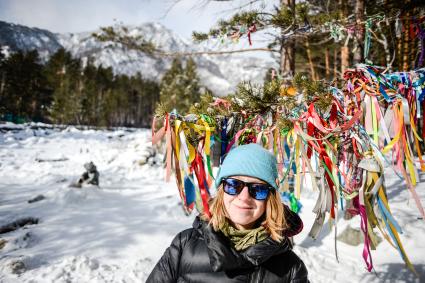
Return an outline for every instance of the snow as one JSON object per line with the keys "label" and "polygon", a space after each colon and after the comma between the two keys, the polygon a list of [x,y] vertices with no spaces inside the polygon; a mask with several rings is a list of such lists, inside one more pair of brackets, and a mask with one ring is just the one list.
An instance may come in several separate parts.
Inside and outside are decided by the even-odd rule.
{"label": "snow", "polygon": [[[194,216],[186,217],[180,208],[178,195],[174,185],[163,182],[163,171],[162,167],[141,166],[137,164],[149,146],[150,131],[142,130],[131,132],[123,130],[111,132],[90,130],[80,131],[72,126],[62,131],[50,129],[38,130],[27,128],[17,131],[11,131],[1,134],[0,151],[0,223],[3,225],[22,217],[35,217],[40,219],[40,224],[1,235],[8,242],[2,252],[0,262],[0,282],[117,282],[123,280],[127,282],[143,281],[174,235],[184,227],[191,225]],[[83,163],[93,161],[97,166],[100,173],[100,189],[93,187],[80,189],[70,188],[69,184],[77,180],[84,170]],[[23,261],[28,270],[18,277],[10,273],[9,263],[18,259]],[[46,199],[30,204],[26,202],[40,194],[44,195]],[[41,163],[35,160],[50,160]]]}
{"label": "snow", "polygon": [[[39,218],[39,223],[0,235],[7,243],[0,251],[0,282],[143,282],[176,233],[191,226],[195,213],[189,217],[183,214],[175,182],[165,183],[163,165],[139,165],[150,148],[150,130],[117,129],[113,131],[103,130],[80,130],[74,127],[55,128],[40,124],[21,126],[10,124],[0,125],[0,226],[26,216]],[[295,237],[295,251],[307,265],[310,282],[418,282],[425,279],[425,242],[420,241],[425,232],[425,226],[404,184],[389,168],[386,172],[386,183],[392,212],[405,232],[400,236],[405,249],[421,278],[415,277],[405,266],[397,251],[384,240],[372,254],[376,272],[368,273],[361,256],[363,245],[353,247],[338,241],[338,264],[334,251],[334,231],[326,222],[317,240],[312,240],[307,235],[316,215],[311,212],[317,196],[307,185],[302,194],[303,209],[300,214],[305,224],[304,232]],[[93,160],[100,173],[100,188],[92,186],[79,189],[69,187],[84,171],[83,164]],[[337,229],[338,235],[348,225],[358,228],[359,223],[358,217],[346,222],[339,212]],[[19,275],[12,273],[12,266],[18,262],[26,266]],[[425,186],[419,183],[417,190],[421,200],[425,199]],[[46,199],[31,203],[26,202],[41,194]]]}
{"label": "snow", "polygon": [[4,45],[0,47],[0,53],[2,53],[6,59],[7,58],[9,57],[11,53],[10,51],[10,47],[8,45]]}

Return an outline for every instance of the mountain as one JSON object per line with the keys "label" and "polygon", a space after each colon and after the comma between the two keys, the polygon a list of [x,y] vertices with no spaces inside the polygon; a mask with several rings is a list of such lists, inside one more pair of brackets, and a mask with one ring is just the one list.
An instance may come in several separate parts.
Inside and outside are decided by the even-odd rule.
{"label": "mountain", "polygon": [[[26,50],[37,49],[44,59],[62,47],[69,51],[76,57],[82,58],[83,62],[91,60],[97,65],[101,65],[105,67],[112,67],[115,73],[133,75],[139,72],[145,77],[150,79],[159,80],[171,64],[171,57],[154,57],[138,51],[125,49],[119,44],[111,42],[99,42],[91,36],[92,32],[60,34],[55,34],[45,30],[7,23],[0,21],[0,45],[12,51],[19,49]],[[258,58],[231,54],[233,55],[211,55],[193,56],[198,68],[198,73],[201,83],[220,96],[225,95],[235,90],[237,83],[243,80],[248,80],[258,83],[262,82],[267,69],[276,65],[273,61]],[[211,51],[212,49],[204,45],[198,45],[182,38],[160,24],[156,23],[148,23],[138,26],[127,26],[131,35],[141,35],[147,40],[151,41],[162,50],[166,52],[188,52]]]}
{"label": "mountain", "polygon": [[0,46],[2,50],[6,50],[13,51],[20,50],[27,51],[35,49],[39,51],[41,58],[45,59],[60,48],[62,47],[58,40],[58,36],[51,32],[46,30],[35,28],[30,28],[25,26],[8,23],[0,21]]}

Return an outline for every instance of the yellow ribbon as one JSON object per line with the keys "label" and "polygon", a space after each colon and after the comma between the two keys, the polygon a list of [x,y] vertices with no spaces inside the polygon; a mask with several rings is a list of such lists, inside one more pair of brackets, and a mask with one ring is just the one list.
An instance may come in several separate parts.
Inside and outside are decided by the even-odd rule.
{"label": "yellow ribbon", "polygon": [[295,160],[296,172],[296,176],[295,183],[296,181],[295,188],[295,195],[297,199],[300,199],[301,181],[301,177],[300,158],[300,137],[296,136],[295,149],[295,157],[294,155]]}
{"label": "yellow ribbon", "polygon": [[394,121],[398,123],[394,123],[394,127],[398,126],[398,128],[394,130],[398,131],[397,132],[395,136],[388,145],[383,148],[382,151],[384,154],[389,152],[392,148],[399,140],[402,133],[403,125],[403,113],[399,110],[401,110],[400,106],[400,102],[393,104],[394,117]]}
{"label": "yellow ribbon", "polygon": [[205,127],[205,139],[204,146],[205,144],[204,151],[206,155],[210,155],[210,144],[211,130],[209,124],[205,121],[203,121],[203,123]]}
{"label": "yellow ribbon", "polygon": [[[397,231],[390,221],[388,224],[393,234],[399,248],[400,252],[401,252],[405,262],[409,269],[417,275],[417,274],[407,255],[401,242]],[[378,193],[381,200],[389,213],[391,213],[386,196],[382,188],[381,188]]]}
{"label": "yellow ribbon", "polygon": [[175,130],[175,150],[177,154],[176,153],[176,157],[179,161],[180,149],[180,139],[179,135],[180,127],[182,123],[180,120],[175,120],[174,122]]}

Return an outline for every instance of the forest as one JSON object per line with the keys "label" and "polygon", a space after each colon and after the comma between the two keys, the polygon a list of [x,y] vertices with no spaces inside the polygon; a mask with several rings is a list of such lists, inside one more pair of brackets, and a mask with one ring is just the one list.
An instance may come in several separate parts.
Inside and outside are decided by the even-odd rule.
{"label": "forest", "polygon": [[[44,63],[36,50],[27,52],[19,51],[12,54],[7,58],[0,52],[0,115],[2,120],[20,123],[29,121],[62,124],[85,125],[107,127],[146,127],[150,126],[152,115],[160,98],[171,106],[175,105],[190,104],[183,97],[188,96],[190,101],[195,100],[201,90],[198,82],[195,62],[189,59],[186,64],[179,58],[174,59],[168,72],[166,72],[162,81],[158,82],[144,78],[141,73],[150,71],[143,70],[133,77],[122,74],[115,74],[112,69],[101,66],[97,66],[90,60],[84,64],[81,59],[72,57],[70,53],[64,49],[60,49]],[[178,99],[173,93],[178,94]]]}

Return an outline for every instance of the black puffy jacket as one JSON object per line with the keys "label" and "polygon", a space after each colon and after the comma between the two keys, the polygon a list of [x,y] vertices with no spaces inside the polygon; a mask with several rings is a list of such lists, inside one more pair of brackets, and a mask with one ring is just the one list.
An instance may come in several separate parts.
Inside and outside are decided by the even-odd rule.
{"label": "black puffy jacket", "polygon": [[[307,282],[307,270],[301,259],[292,251],[288,238],[279,243],[269,238],[250,247],[242,252],[238,252],[232,248],[228,239],[220,232],[215,232],[211,226],[197,217],[193,224],[193,228],[182,231],[175,237],[170,246],[156,265],[148,278],[146,283],[167,282],[212,282],[216,283],[233,282]],[[297,234],[302,228],[302,221],[296,214],[288,213],[290,217],[289,222],[292,226],[289,235]]]}

